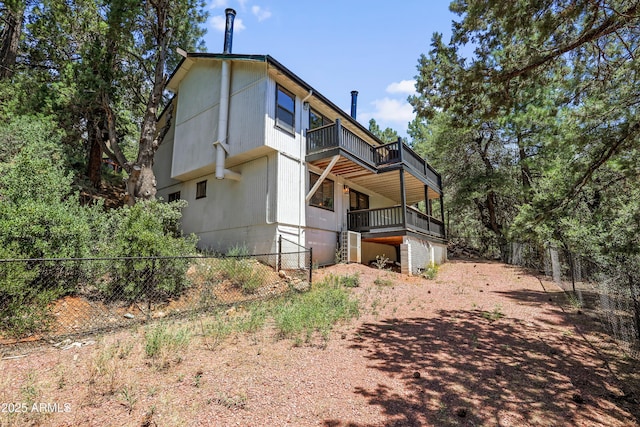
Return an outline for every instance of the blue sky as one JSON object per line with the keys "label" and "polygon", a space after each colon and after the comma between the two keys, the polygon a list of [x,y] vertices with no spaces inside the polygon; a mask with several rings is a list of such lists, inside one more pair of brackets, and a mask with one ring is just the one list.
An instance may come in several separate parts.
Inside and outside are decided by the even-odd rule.
{"label": "blue sky", "polygon": [[224,9],[230,7],[237,11],[234,27],[233,54],[269,54],[345,111],[350,111],[351,90],[359,91],[357,120],[367,127],[370,118],[374,118],[382,128],[391,127],[406,137],[407,124],[414,117],[411,106],[405,101],[413,91],[419,55],[428,53],[433,32],[443,32],[445,41],[449,40],[452,20],[457,17],[448,10],[449,0],[406,0],[394,2],[369,0],[315,1],[289,0],[209,0],[209,18],[205,40],[207,51],[211,53],[221,52],[223,47]]}

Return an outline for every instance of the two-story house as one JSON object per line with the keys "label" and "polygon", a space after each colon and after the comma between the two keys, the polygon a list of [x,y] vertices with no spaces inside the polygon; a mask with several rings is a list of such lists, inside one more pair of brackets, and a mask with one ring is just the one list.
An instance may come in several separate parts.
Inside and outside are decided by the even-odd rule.
{"label": "two-story house", "polygon": [[185,232],[198,234],[201,247],[224,252],[233,246],[244,245],[252,253],[274,253],[279,235],[313,249],[313,261],[319,265],[330,264],[338,260],[368,263],[382,255],[400,264],[403,272],[414,273],[430,262],[443,263],[446,259],[441,176],[408,146],[400,142],[383,143],[355,120],[356,93],[352,93],[352,112],[346,113],[275,59],[268,55],[231,54],[231,36],[235,12],[227,9],[227,29],[223,54],[186,53],[168,83],[168,89],[175,94],[171,128],[157,152],[154,169],[157,177],[158,195],[166,200],[185,199],[189,204],[183,213],[182,225]]}

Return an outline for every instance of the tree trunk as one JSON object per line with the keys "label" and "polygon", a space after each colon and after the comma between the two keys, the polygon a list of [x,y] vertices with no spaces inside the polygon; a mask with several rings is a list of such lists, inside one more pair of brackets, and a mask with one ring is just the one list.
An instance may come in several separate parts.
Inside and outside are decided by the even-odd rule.
{"label": "tree trunk", "polygon": [[[627,280],[629,288],[629,294],[633,312],[633,324],[635,331],[635,337],[632,338],[636,341],[635,345],[640,345],[640,301],[638,298],[639,291],[638,290],[638,284],[634,279],[632,275],[627,275]],[[629,340],[631,342],[631,336]]]}
{"label": "tree trunk", "polygon": [[101,180],[102,156],[103,152],[99,137],[102,138],[102,135],[97,135],[103,131],[100,126],[92,123],[88,123],[87,130],[88,141],[90,145],[89,156],[87,168],[87,175],[89,180],[95,189],[100,188]]}
{"label": "tree trunk", "polygon": [[24,14],[25,6],[23,2],[5,2],[6,10],[5,15],[1,17],[4,24],[0,33],[0,80],[6,79],[11,77],[13,73],[13,69],[16,61]]}
{"label": "tree trunk", "polygon": [[166,82],[164,71],[166,62],[167,48],[172,33],[167,27],[167,22],[169,7],[169,1],[159,1],[152,4],[156,19],[154,33],[158,47],[153,82],[153,87],[149,96],[142,124],[137,161],[132,165],[133,173],[130,173],[127,185],[128,196],[127,204],[134,205],[137,199],[148,200],[154,200],[157,192],[156,185],[157,184],[153,170],[154,157],[158,147],[162,140],[170,123],[171,118],[169,113],[164,131],[157,135],[157,114]]}

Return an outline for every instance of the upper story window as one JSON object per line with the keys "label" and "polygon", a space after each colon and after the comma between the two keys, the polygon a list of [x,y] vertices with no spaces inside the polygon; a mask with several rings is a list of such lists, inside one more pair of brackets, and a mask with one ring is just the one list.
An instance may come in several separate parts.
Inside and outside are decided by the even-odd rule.
{"label": "upper story window", "polygon": [[[310,199],[309,205],[333,211],[334,209],[334,182],[326,178]],[[314,188],[313,187],[320,177],[320,176],[310,171],[309,180],[309,189]]]}
{"label": "upper story window", "polygon": [[309,129],[314,129],[330,123],[330,121],[318,112],[312,109],[310,109],[309,114]]}
{"label": "upper story window", "polygon": [[295,96],[278,85],[276,95],[276,125],[281,128],[291,133],[295,133]]}

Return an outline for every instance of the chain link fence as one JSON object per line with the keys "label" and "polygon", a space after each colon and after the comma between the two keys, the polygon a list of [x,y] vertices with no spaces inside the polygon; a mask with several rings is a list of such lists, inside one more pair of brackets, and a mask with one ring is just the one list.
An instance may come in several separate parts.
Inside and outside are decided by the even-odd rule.
{"label": "chain link fence", "polygon": [[278,241],[278,252],[269,254],[209,255],[166,257],[93,258],[71,259],[0,259],[0,347],[27,341],[57,340],[61,338],[112,330],[156,319],[204,312],[218,306],[238,304],[282,295],[293,290],[304,291],[311,287],[311,251],[284,239]]}
{"label": "chain link fence", "polygon": [[622,262],[615,265],[606,265],[559,248],[527,242],[510,242],[505,249],[507,253],[501,254],[495,238],[475,235],[451,235],[449,239],[449,257],[500,259],[504,256],[507,263],[531,269],[552,279],[566,293],[569,303],[577,307],[588,307],[596,310],[604,326],[614,338],[624,345],[627,351],[633,354],[640,352],[640,266]]}
{"label": "chain link fence", "polygon": [[552,278],[555,283],[566,292],[569,302],[576,307],[596,308],[604,325],[616,340],[622,343],[630,353],[637,354],[640,348],[640,273],[622,263],[618,265],[604,265],[588,258],[577,255],[569,251],[552,247],[543,247],[526,243],[511,243],[508,260],[510,264],[532,268]]}

